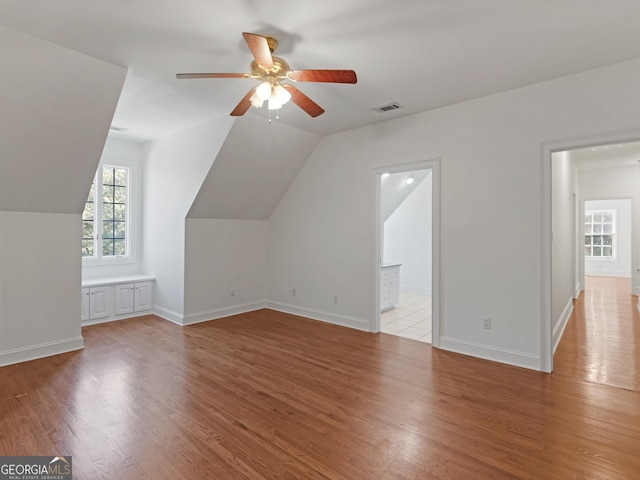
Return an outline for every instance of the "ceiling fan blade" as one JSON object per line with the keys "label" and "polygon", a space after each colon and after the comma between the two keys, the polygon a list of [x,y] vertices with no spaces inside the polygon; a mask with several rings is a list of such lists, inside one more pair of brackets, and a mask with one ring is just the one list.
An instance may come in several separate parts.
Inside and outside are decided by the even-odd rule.
{"label": "ceiling fan blade", "polygon": [[312,117],[316,117],[324,113],[324,109],[321,107],[295,87],[292,85],[282,85],[291,95],[291,100],[303,110]]}
{"label": "ceiling fan blade", "polygon": [[243,98],[238,104],[235,108],[230,114],[232,116],[241,116],[245,114],[251,106],[251,97],[255,91],[257,87],[253,87]]}
{"label": "ceiling fan blade", "polygon": [[244,78],[249,76],[243,73],[180,73],[175,75],[179,79],[189,79],[212,78]]}
{"label": "ceiling fan blade", "polygon": [[266,69],[271,69],[274,65],[267,38],[263,36],[251,33],[243,32],[243,36],[258,65]]}
{"label": "ceiling fan blade", "polygon": [[287,73],[288,78],[294,81],[307,82],[319,82],[342,83],[348,83],[353,84],[357,83],[357,77],[355,71],[351,70],[292,70]]}

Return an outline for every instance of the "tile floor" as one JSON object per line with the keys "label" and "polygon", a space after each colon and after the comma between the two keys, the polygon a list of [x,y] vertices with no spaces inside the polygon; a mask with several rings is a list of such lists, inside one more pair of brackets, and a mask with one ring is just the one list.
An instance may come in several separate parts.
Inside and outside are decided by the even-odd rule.
{"label": "tile floor", "polygon": [[381,313],[381,332],[400,336],[428,343],[432,342],[431,319],[431,295],[405,292],[400,292],[400,302],[394,308]]}

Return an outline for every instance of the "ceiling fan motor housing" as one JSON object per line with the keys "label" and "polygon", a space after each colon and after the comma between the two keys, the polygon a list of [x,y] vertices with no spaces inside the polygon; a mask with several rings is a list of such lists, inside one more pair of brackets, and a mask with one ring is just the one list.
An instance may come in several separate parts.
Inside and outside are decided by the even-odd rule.
{"label": "ceiling fan motor housing", "polygon": [[254,59],[251,63],[251,75],[257,77],[270,76],[281,77],[286,76],[286,73],[291,70],[291,69],[287,62],[281,58],[273,55],[273,67],[270,69],[265,69],[259,66]]}

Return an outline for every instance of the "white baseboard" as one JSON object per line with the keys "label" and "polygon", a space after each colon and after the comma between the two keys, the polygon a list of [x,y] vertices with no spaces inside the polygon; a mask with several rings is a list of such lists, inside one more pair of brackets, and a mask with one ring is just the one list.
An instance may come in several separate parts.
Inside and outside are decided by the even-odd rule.
{"label": "white baseboard", "polygon": [[217,319],[267,308],[267,303],[266,299],[261,301],[253,302],[215,309],[207,311],[190,314],[183,316],[182,325],[190,325]]}
{"label": "white baseboard", "polygon": [[76,337],[19,348],[2,352],[0,352],[0,367],[60,354],[82,349],[84,348],[83,336]]}
{"label": "white baseboard", "polygon": [[370,322],[367,320],[332,313],[283,303],[282,302],[268,301],[266,307],[278,311],[300,316],[333,324],[352,328],[364,331],[370,331],[371,327]]}
{"label": "white baseboard", "polygon": [[430,288],[426,288],[416,287],[404,285],[400,285],[400,291],[403,292],[411,293],[424,294],[432,294],[432,289]]}
{"label": "white baseboard", "polygon": [[440,349],[446,350],[498,362],[535,370],[540,370],[541,366],[540,357],[536,355],[505,349],[495,347],[446,337],[440,337]]}
{"label": "white baseboard", "polygon": [[599,269],[597,270],[589,271],[585,271],[585,275],[590,276],[601,276],[616,277],[631,278],[631,271],[608,270],[604,269]]}
{"label": "white baseboard", "polygon": [[563,334],[569,319],[573,311],[574,307],[572,298],[570,298],[564,308],[561,314],[559,319],[555,323],[553,329],[553,352],[555,353],[558,345]]}
{"label": "white baseboard", "polygon": [[145,310],[147,311],[133,312],[126,314],[122,314],[116,317],[107,317],[83,321],[80,326],[84,327],[104,323],[123,320],[143,316],[153,314],[153,310]]}
{"label": "white baseboard", "polygon": [[181,326],[185,325],[183,323],[184,317],[183,315],[168,309],[154,305],[152,311],[156,315],[166,320]]}

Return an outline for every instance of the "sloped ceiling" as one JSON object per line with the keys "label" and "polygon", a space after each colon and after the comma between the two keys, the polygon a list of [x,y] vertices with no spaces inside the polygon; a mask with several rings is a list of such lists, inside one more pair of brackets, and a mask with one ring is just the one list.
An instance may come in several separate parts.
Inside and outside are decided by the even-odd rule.
{"label": "sloped ceiling", "polygon": [[[426,178],[431,174],[431,169],[422,169],[418,170],[395,173],[381,179],[381,208],[382,222],[386,221],[419,185]],[[406,182],[409,177],[413,178],[413,183],[407,184]]]}
{"label": "sloped ceiling", "polygon": [[126,74],[126,69],[0,26],[0,210],[22,212],[65,213],[81,213],[98,163]]}
{"label": "sloped ceiling", "polygon": [[[228,113],[253,84],[251,80],[232,79],[200,80],[176,80],[176,72],[248,72],[251,56],[240,32],[245,31],[274,36],[281,42],[277,52],[295,69],[355,69],[359,80],[357,85],[299,84],[300,89],[325,108],[327,113],[312,119],[293,105],[284,107],[281,122],[322,136],[624,61],[640,56],[640,0],[587,1],[583,0],[421,0],[275,1],[235,0],[92,1],[84,0],[0,0],[1,24],[130,69],[113,122],[130,130],[122,135],[144,139],[158,138]],[[405,107],[382,115],[371,108],[397,101]]]}
{"label": "sloped ceiling", "polygon": [[321,137],[274,120],[270,124],[264,117],[249,113],[235,121],[188,213],[188,218],[267,220],[319,141]]}

